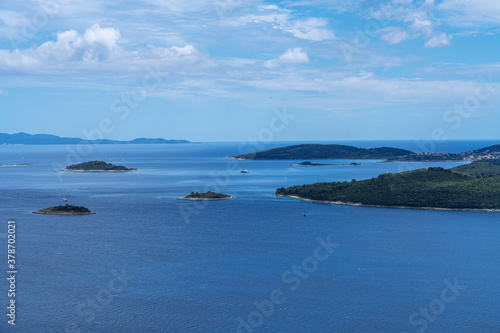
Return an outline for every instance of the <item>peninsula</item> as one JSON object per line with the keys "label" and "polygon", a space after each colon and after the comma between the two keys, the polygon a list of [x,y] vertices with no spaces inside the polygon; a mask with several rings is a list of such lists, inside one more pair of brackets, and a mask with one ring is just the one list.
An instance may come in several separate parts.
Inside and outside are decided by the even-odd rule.
{"label": "peninsula", "polygon": [[33,212],[34,214],[57,215],[88,215],[95,214],[95,213],[90,211],[88,208],[81,206],[74,206],[66,204],[67,205],[62,205],[54,207],[52,207]]}
{"label": "peninsula", "polygon": [[188,195],[183,197],[177,198],[180,200],[221,200],[233,198],[232,196],[225,194],[218,193],[209,191],[208,191],[204,193],[196,192],[192,192]]}
{"label": "peninsula", "polygon": [[500,160],[484,160],[448,169],[440,167],[432,167],[394,174],[387,173],[371,179],[347,182],[326,182],[307,185],[299,185],[286,188],[282,187],[276,190],[275,195],[319,202],[348,205],[378,207],[459,210],[491,210],[500,211]]}
{"label": "peninsula", "polygon": [[135,171],[139,169],[129,168],[124,166],[114,165],[110,163],[107,163],[103,161],[94,161],[86,162],[78,164],[75,164],[68,166],[61,171],[68,171],[91,172],[118,172]]}

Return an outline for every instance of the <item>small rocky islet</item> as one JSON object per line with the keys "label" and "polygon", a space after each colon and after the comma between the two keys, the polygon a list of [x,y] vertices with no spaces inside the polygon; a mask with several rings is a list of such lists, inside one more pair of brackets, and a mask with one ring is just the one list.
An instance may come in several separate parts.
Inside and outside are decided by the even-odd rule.
{"label": "small rocky islet", "polygon": [[57,215],[87,215],[96,214],[87,208],[82,206],[75,206],[67,204],[48,208],[33,212],[34,214]]}

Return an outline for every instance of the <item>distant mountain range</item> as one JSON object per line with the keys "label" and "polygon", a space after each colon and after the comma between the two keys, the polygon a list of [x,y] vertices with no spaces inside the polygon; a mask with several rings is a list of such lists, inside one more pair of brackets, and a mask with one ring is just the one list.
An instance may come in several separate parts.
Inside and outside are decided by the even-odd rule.
{"label": "distant mountain range", "polygon": [[169,144],[190,143],[190,141],[184,140],[168,140],[160,138],[151,139],[147,138],[139,138],[129,141],[121,141],[104,139],[102,140],[87,140],[79,138],[73,138],[61,137],[53,135],[43,134],[39,134],[33,135],[21,132],[21,133],[12,134],[0,133],[0,145],[5,144],[41,145],[77,144],[83,143],[102,144]]}

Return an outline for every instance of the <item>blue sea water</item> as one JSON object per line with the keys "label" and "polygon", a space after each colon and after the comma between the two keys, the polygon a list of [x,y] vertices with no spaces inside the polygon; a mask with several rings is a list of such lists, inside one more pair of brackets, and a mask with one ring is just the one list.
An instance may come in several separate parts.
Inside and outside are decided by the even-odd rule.
{"label": "blue sea water", "polygon": [[[277,187],[317,182],[372,178],[383,172],[395,172],[428,166],[452,167],[461,163],[380,163],[376,161],[358,161],[362,166],[291,167],[292,161],[237,161],[220,157],[241,153],[244,143],[204,143],[184,145],[103,145],[84,152],[83,160],[103,160],[140,169],[130,173],[78,173],[54,172],[58,167],[77,162],[77,146],[0,146],[0,164],[34,163],[34,167],[0,167],[0,277],[0,332],[354,332],[500,332],[500,213],[484,212],[432,211],[355,207],[313,203],[271,196]],[[7,222],[10,218],[16,220],[17,235],[16,327],[7,324]],[[67,198],[69,204],[88,206],[97,215],[68,217],[36,215],[33,211],[62,203],[62,198]],[[180,201],[175,199],[194,191],[208,190],[231,194],[235,199],[209,202]],[[497,143],[480,141],[449,141],[437,146],[436,151],[460,152]],[[417,150],[419,144],[411,141],[390,142],[342,142],[364,147],[391,146]],[[277,141],[264,148],[291,144]]]}

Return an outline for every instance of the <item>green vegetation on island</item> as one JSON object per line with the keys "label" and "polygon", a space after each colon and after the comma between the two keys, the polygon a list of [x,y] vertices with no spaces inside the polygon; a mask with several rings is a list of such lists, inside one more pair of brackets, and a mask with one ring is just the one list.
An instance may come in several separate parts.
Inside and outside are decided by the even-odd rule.
{"label": "green vegetation on island", "polygon": [[89,161],[91,162],[86,162],[78,164],[71,165],[62,170],[65,171],[106,171],[115,172],[134,171],[138,169],[128,168],[124,166],[114,165],[110,163],[107,163],[103,161]]}
{"label": "green vegetation on island", "polygon": [[81,206],[74,206],[66,204],[67,205],[62,205],[54,207],[52,207],[44,209],[34,212],[36,214],[59,215],[86,215],[95,214],[95,213],[90,211],[88,208]]}
{"label": "green vegetation on island", "polygon": [[491,160],[480,160],[472,163],[459,166],[452,168],[453,171],[476,177],[488,177],[498,175],[500,175],[500,160],[497,159]]}
{"label": "green vegetation on island", "polygon": [[313,159],[386,159],[413,154],[412,151],[396,148],[385,147],[364,149],[346,145],[330,144],[326,145],[322,144],[303,144],[276,148],[253,153],[235,156],[233,158],[248,160],[290,160]]}
{"label": "green vegetation on island", "polygon": [[180,198],[178,199],[185,200],[219,200],[233,198],[232,196],[225,194],[218,193],[210,191],[208,191],[203,193],[197,192],[192,192],[188,195]]}
{"label": "green vegetation on island", "polygon": [[387,173],[371,179],[347,182],[326,182],[307,185],[298,185],[287,188],[281,187],[274,193],[279,196],[296,197],[302,199],[343,204],[390,207],[426,208],[431,209],[460,209],[483,210],[500,210],[500,160],[484,160],[448,169],[433,167],[394,174]]}
{"label": "green vegetation on island", "polygon": [[389,162],[393,162],[397,161],[404,162],[448,161],[474,161],[483,160],[500,159],[500,145],[495,145],[483,148],[461,153],[421,152],[418,153],[403,149],[387,147],[373,148],[367,149],[344,145],[332,144],[325,145],[321,144],[303,144],[297,145],[281,147],[230,157],[231,158],[247,160],[293,160],[316,159],[380,159]]}

